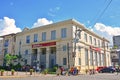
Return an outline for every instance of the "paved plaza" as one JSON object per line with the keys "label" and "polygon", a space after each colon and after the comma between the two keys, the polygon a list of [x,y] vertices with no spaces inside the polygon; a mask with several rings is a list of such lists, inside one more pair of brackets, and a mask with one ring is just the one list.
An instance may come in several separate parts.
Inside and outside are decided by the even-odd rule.
{"label": "paved plaza", "polygon": [[0,77],[0,80],[120,80],[120,74],[117,75],[116,73],[110,74],[112,73],[100,73],[102,74],[97,74],[93,75],[83,74],[75,76],[70,75],[72,76],[60,76],[52,75],[46,74],[48,75],[38,74],[34,75],[30,76],[31,75],[21,76],[23,75],[19,76],[12,76]]}

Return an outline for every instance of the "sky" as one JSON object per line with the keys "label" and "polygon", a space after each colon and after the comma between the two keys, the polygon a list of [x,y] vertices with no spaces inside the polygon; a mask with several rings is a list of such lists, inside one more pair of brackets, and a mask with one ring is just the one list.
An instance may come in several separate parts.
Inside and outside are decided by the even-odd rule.
{"label": "sky", "polygon": [[26,27],[31,28],[37,27],[43,25],[50,24],[61,21],[69,19],[75,19],[81,23],[82,24],[83,24],[89,29],[93,31],[99,35],[108,39],[111,43],[112,45],[112,36],[119,35],[120,35],[120,0],[0,0],[0,36],[3,35],[20,32]]}

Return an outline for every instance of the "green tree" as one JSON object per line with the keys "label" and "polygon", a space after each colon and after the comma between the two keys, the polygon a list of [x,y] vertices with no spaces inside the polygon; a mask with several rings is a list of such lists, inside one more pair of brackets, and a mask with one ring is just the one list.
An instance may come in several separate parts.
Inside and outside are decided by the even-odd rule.
{"label": "green tree", "polygon": [[12,61],[18,58],[16,55],[6,54],[4,59],[5,59],[7,65],[13,64],[12,63]]}
{"label": "green tree", "polygon": [[119,46],[115,45],[114,44],[113,49],[117,49],[118,47]]}

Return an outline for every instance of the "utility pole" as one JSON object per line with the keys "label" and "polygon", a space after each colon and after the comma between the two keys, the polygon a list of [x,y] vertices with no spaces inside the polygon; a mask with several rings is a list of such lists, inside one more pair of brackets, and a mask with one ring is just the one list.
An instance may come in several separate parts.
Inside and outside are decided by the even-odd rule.
{"label": "utility pole", "polygon": [[69,43],[67,43],[67,52],[68,56],[67,54],[68,59],[67,57],[68,61],[68,71],[70,67],[69,58]]}
{"label": "utility pole", "polygon": [[[78,42],[81,35],[82,30],[81,29],[77,29],[77,26],[75,32],[74,45],[74,52],[72,53],[73,55],[73,66],[75,66],[75,62],[76,52],[76,45]],[[78,32],[80,33],[77,33]]]}

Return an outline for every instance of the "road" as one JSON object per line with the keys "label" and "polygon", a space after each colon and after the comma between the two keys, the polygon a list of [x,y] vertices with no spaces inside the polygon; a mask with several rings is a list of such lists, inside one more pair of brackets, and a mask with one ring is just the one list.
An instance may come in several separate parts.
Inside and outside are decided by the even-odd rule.
{"label": "road", "polygon": [[34,76],[30,76],[16,77],[5,77],[1,78],[0,76],[0,80],[120,80],[120,74],[117,75],[115,72],[114,74],[108,73],[100,73],[102,74],[89,75],[85,75],[71,76],[63,76],[49,75],[44,75]]}

